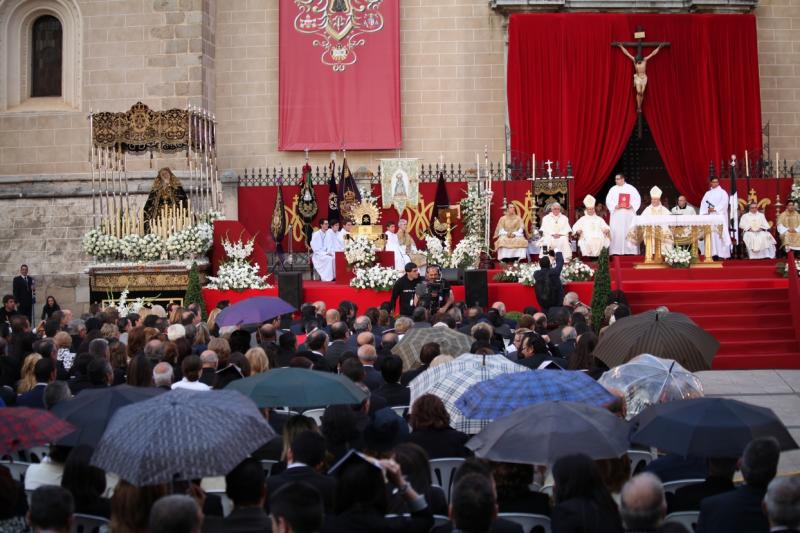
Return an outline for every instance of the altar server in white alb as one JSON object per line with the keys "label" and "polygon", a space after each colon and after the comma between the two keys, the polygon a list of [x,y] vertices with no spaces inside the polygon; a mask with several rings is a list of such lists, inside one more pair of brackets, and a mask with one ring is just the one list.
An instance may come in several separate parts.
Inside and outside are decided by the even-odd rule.
{"label": "altar server in white alb", "polygon": [[395,262],[395,270],[404,270],[405,264],[409,263],[410,259],[408,255],[401,246],[397,234],[397,225],[393,222],[388,222],[386,232],[385,230],[386,241],[385,250],[394,252]]}
{"label": "altar server in white alb", "polygon": [[331,252],[344,252],[344,234],[342,229],[341,231],[341,225],[338,220],[334,220],[330,225],[331,226],[326,237],[331,244]]}
{"label": "altar server in white alb", "polygon": [[769,259],[774,258],[776,250],[776,241],[769,231],[769,225],[763,213],[759,212],[757,204],[754,202],[749,203],[749,211],[743,214],[740,220],[739,226],[742,232],[742,237],[748,252],[749,259]]}
{"label": "altar server in white alb", "polygon": [[712,256],[719,258],[730,258],[730,253],[731,241],[728,228],[729,216],[729,197],[727,192],[719,186],[719,179],[713,176],[710,181],[710,190],[706,192],[701,202],[699,214],[703,215],[708,214],[716,214],[721,215],[724,222],[721,235],[716,231],[712,231]]}
{"label": "altar server in white alb", "polygon": [[578,245],[583,256],[590,257],[598,257],[603,248],[608,247],[610,243],[610,228],[603,219],[596,214],[595,209],[596,200],[592,195],[587,195],[584,199],[585,213],[572,227],[573,232],[578,241]]}
{"label": "altar server in white alb", "polygon": [[561,252],[565,261],[568,261],[572,257],[572,252],[569,240],[570,233],[572,231],[567,217],[561,213],[562,208],[559,203],[554,202],[549,205],[550,213],[543,217],[540,230],[543,235],[539,242],[539,246],[546,247],[548,251],[552,250],[556,252]]}
{"label": "altar server in white alb", "polygon": [[615,185],[610,189],[606,199],[606,205],[610,213],[610,248],[609,253],[613,255],[634,255],[639,253],[638,245],[627,240],[627,236],[637,212],[641,205],[641,198],[637,190],[631,185],[626,183],[624,175],[618,173],[615,177]]}
{"label": "altar server in white alb", "polygon": [[320,229],[316,231],[312,234],[311,247],[313,253],[312,258],[312,263],[321,280],[324,281],[332,281],[335,277],[335,256],[334,251],[335,245],[333,241],[336,240],[332,232],[329,232],[329,222],[323,218],[320,222]]}

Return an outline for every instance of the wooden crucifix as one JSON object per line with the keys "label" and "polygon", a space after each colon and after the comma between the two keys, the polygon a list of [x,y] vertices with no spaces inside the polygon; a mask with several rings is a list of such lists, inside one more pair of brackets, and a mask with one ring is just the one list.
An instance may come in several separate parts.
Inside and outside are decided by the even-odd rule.
{"label": "wooden crucifix", "polygon": [[[632,61],[634,65],[634,88],[636,93],[636,97],[638,120],[638,137],[642,139],[642,106],[647,83],[647,78],[646,71],[647,61],[654,57],[660,50],[661,48],[670,46],[670,42],[645,42],[645,33],[640,25],[634,34],[636,41],[630,42],[612,42],[611,45],[617,47],[622,51],[624,55]],[[655,47],[655,50],[645,57],[642,50],[646,47]],[[627,46],[636,47],[636,55],[635,57],[627,50]]]}

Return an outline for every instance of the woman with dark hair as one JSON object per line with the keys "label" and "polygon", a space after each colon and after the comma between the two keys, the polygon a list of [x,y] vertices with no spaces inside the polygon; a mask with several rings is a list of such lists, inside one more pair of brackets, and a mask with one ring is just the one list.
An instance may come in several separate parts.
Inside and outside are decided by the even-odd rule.
{"label": "woman with dark hair", "polygon": [[152,369],[149,360],[142,354],[137,354],[129,360],[126,376],[126,384],[136,387],[149,387],[153,386]]}
{"label": "woman with dark hair", "polygon": [[321,420],[321,431],[326,440],[326,449],[332,463],[337,461],[351,449],[361,449],[363,445],[363,431],[369,421],[363,411],[356,411],[349,405],[333,405],[326,408]]}
{"label": "woman with dark hair", "polygon": [[338,305],[338,310],[340,314],[340,319],[348,325],[348,327],[352,328],[353,322],[357,314],[357,306],[352,302],[344,300]]}
{"label": "woman with dark hair", "polygon": [[26,519],[26,514],[28,510],[28,506],[25,492],[21,483],[14,478],[8,469],[4,466],[0,466],[0,531],[7,532],[28,531]]}
{"label": "woman with dark hair", "polygon": [[586,332],[579,337],[577,343],[575,352],[569,360],[569,370],[585,370],[594,379],[598,379],[607,369],[604,364],[593,356],[593,352],[598,342],[598,337],[592,332]]}
{"label": "woman with dark hair", "polygon": [[42,308],[41,319],[45,321],[49,320],[53,313],[60,310],[60,306],[52,295],[47,295],[46,302]]}
{"label": "woman with dark hair", "polygon": [[[406,479],[417,492],[424,495],[433,515],[448,515],[447,501],[442,488],[433,485],[428,455],[422,447],[412,443],[402,443],[393,448],[393,458],[400,466],[405,475]],[[395,492],[390,496],[389,509],[389,514],[404,514],[409,512],[408,507],[400,494]]]}
{"label": "woman with dark hair", "polygon": [[128,357],[132,358],[143,352],[146,341],[146,332],[144,326],[137,326],[128,331],[127,346]]}
{"label": "woman with dark hair", "polygon": [[497,462],[492,462],[492,469],[496,487],[498,512],[505,513],[530,513],[548,516],[551,514],[549,497],[541,492],[531,491],[529,487],[533,482],[534,476],[534,465]]}
{"label": "woman with dark hair", "polygon": [[617,507],[604,485],[594,461],[582,453],[560,457],[553,466],[554,487],[553,492],[555,505],[553,509],[551,527],[552,533],[621,533],[623,529]]}
{"label": "woman with dark hair", "polygon": [[151,509],[155,501],[169,493],[167,484],[137,487],[121,479],[116,486],[111,501],[111,520],[109,525],[111,533],[141,533],[149,530],[149,517]]}
{"label": "woman with dark hair", "polygon": [[71,492],[74,500],[76,513],[86,514],[110,518],[111,512],[110,500],[102,497],[106,489],[106,476],[103,470],[89,464],[93,452],[92,448],[86,445],[79,445],[72,449],[65,464],[61,482],[61,486]]}
{"label": "woman with dark hair", "polygon": [[423,448],[431,458],[464,457],[471,455],[465,444],[469,440],[469,436],[450,427],[450,417],[441,399],[431,394],[424,394],[415,400],[411,408],[409,420],[412,430],[409,441]]}
{"label": "woman with dark hair", "polygon": [[112,385],[119,385],[126,382],[126,374],[128,365],[127,346],[117,339],[113,339],[109,342],[110,362],[112,366],[114,379]]}

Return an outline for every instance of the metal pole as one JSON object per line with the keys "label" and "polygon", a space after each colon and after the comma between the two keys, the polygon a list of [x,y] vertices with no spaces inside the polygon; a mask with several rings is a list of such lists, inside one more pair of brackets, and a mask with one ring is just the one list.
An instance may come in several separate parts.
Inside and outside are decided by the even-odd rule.
{"label": "metal pole", "polygon": [[90,110],[89,120],[90,126],[90,150],[89,157],[91,177],[92,195],[92,217],[93,227],[97,228],[97,214],[95,194],[95,149],[93,131],[93,110]]}

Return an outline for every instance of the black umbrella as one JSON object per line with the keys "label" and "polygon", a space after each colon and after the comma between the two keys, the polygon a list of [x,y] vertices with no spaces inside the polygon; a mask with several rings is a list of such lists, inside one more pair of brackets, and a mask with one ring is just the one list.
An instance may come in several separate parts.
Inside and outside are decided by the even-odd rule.
{"label": "black umbrella", "polygon": [[562,456],[578,453],[583,453],[594,459],[618,458],[628,450],[629,424],[603,408],[572,402],[555,401],[542,403],[516,410],[511,415],[495,420],[467,442],[466,446],[474,451],[476,456],[494,461],[527,464],[552,464]]}
{"label": "black umbrella", "polygon": [[772,410],[731,399],[706,397],[653,405],[635,417],[631,422],[631,441],[643,445],[656,447],[662,450],[688,457],[740,457],[746,445],[755,438],[771,436],[777,439],[782,450],[797,449],[798,445]]}
{"label": "black umbrella", "polygon": [[691,371],[707,370],[711,368],[711,361],[720,346],[718,340],[697,325],[687,316],[681,313],[654,311],[647,312],[623,318],[617,321],[609,327],[601,338],[593,354],[610,368],[618,366],[643,353],[648,353],[662,358],[675,360],[685,368]]}
{"label": "black umbrella", "polygon": [[56,416],[73,424],[78,429],[57,441],[56,444],[66,446],[75,446],[85,444],[95,448],[114,413],[121,407],[151,398],[165,392],[164,389],[152,387],[134,387],[123,383],[123,385],[100,389],[87,389],[82,391],[73,399],[66,401],[60,402],[53,407],[52,411]]}

